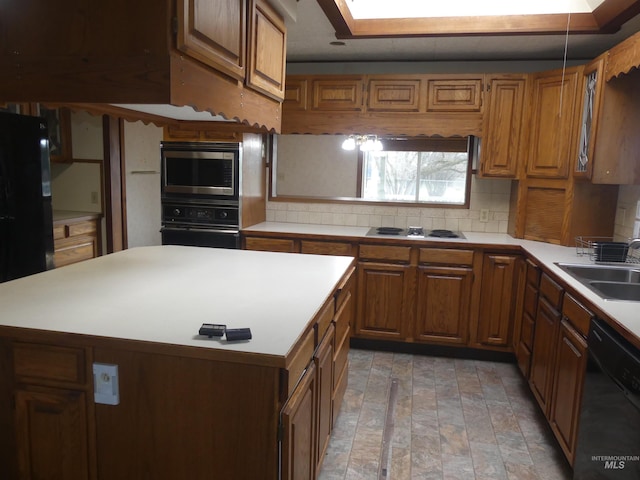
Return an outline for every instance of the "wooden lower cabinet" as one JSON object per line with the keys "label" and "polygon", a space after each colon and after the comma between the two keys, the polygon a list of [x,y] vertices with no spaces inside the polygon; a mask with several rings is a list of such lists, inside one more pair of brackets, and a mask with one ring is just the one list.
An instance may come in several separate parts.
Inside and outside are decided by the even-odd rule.
{"label": "wooden lower cabinet", "polygon": [[100,237],[99,218],[92,218],[90,219],[79,219],[63,220],[55,222],[53,227],[54,239],[54,263],[57,268],[82,261],[97,257],[100,253]]}
{"label": "wooden lower cabinet", "polygon": [[312,362],[284,408],[281,415],[282,434],[281,447],[281,480],[311,480],[315,478],[316,472],[316,448],[317,442],[316,427],[316,408],[317,394],[316,365]]}
{"label": "wooden lower cabinet", "polygon": [[552,429],[570,463],[574,463],[580,406],[587,360],[587,342],[569,323],[567,318],[561,321],[557,346],[556,368],[551,401],[551,408],[549,416],[549,421]]}
{"label": "wooden lower cabinet", "polygon": [[549,408],[555,358],[555,351],[557,334],[560,322],[560,314],[549,303],[546,299],[542,298],[539,303],[535,324],[535,330],[529,382],[532,390],[541,408],[546,414]]}
{"label": "wooden lower cabinet", "polygon": [[317,396],[317,418],[316,422],[317,430],[317,449],[315,454],[316,464],[316,471],[319,471],[320,466],[324,457],[329,441],[332,429],[333,368],[334,357],[333,352],[333,347],[335,328],[332,323],[329,328],[318,348],[314,356],[314,360],[316,368]]}
{"label": "wooden lower cabinet", "polygon": [[475,340],[479,344],[507,349],[511,348],[513,321],[517,296],[517,272],[516,268],[519,257],[514,255],[490,254],[486,253],[483,258],[479,317]]}
{"label": "wooden lower cabinet", "polygon": [[415,267],[392,264],[359,262],[358,285],[358,315],[355,334],[380,338],[404,340],[407,335],[407,329],[410,325],[412,313],[411,308],[412,302],[413,277],[415,273]]}
{"label": "wooden lower cabinet", "polygon": [[468,341],[470,311],[471,289],[473,278],[473,272],[471,268],[436,267],[427,267],[419,266],[418,270],[417,305],[417,315],[415,327],[415,340],[432,342],[465,345]]}
{"label": "wooden lower cabinet", "polygon": [[15,394],[16,436],[18,456],[18,464],[20,479],[43,479],[86,480],[96,478],[90,464],[86,394],[81,391],[41,387],[20,387]]}
{"label": "wooden lower cabinet", "polygon": [[534,336],[535,319],[537,314],[538,302],[538,292],[540,280],[540,270],[538,266],[529,260],[525,260],[525,273],[524,290],[522,293],[523,301],[518,335],[515,341],[515,351],[518,366],[525,378],[529,380]]}

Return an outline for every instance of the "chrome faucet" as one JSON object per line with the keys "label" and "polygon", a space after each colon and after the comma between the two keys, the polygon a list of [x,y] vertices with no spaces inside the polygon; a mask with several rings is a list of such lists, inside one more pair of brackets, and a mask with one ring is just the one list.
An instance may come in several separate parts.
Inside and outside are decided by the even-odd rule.
{"label": "chrome faucet", "polygon": [[630,249],[636,249],[640,248],[640,238],[637,238],[633,239],[629,242],[628,247]]}

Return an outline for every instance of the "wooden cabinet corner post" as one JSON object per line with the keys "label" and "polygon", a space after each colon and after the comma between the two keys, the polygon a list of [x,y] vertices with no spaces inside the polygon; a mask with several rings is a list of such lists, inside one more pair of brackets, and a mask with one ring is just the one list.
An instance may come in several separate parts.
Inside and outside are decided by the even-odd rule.
{"label": "wooden cabinet corner post", "polygon": [[125,194],[126,190],[124,168],[123,144],[124,140],[124,127],[123,120],[105,114],[103,118],[104,157],[105,203],[107,254],[122,250],[127,247],[126,212],[126,199]]}

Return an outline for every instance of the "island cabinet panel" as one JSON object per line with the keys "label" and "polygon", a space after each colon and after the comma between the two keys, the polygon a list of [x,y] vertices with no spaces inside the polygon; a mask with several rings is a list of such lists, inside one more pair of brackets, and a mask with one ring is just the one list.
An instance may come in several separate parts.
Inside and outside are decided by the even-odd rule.
{"label": "island cabinet panel", "polygon": [[471,288],[473,277],[473,272],[471,268],[440,267],[431,267],[419,266],[418,270],[417,303],[417,314],[415,330],[415,336],[416,340],[440,343],[447,343],[463,345],[467,344],[469,337],[469,330],[471,295]]}
{"label": "island cabinet panel", "polygon": [[527,117],[530,119],[530,131],[526,173],[531,177],[560,178],[567,178],[569,171],[569,165],[575,151],[576,126],[578,90],[582,76],[582,67],[572,67],[564,71],[558,70],[534,74],[532,78],[532,96]]}
{"label": "island cabinet panel", "polygon": [[316,367],[317,413],[317,418],[316,422],[317,430],[317,449],[315,454],[316,464],[316,471],[318,471],[323,460],[326,450],[328,446],[333,424],[332,419],[333,377],[333,371],[334,353],[333,349],[334,341],[335,327],[331,325],[324,338],[318,347],[314,355],[314,362]]}
{"label": "island cabinet panel", "polygon": [[95,471],[90,461],[90,443],[87,416],[87,401],[85,392],[29,386],[19,388],[15,393],[15,405],[18,458],[18,466],[21,478],[28,479],[48,478],[70,480],[84,480],[95,479]]}
{"label": "island cabinet panel", "polygon": [[336,293],[336,303],[334,343],[333,351],[334,355],[333,362],[333,382],[332,405],[332,425],[334,425],[340,409],[348,381],[348,357],[350,346],[350,338],[355,319],[356,285],[355,266],[352,272]]}
{"label": "island cabinet panel", "polygon": [[431,79],[427,80],[427,111],[434,112],[463,112],[477,112],[481,111],[482,105],[482,90],[483,78],[481,76],[476,78],[454,79]]}
{"label": "island cabinet panel", "polygon": [[88,384],[87,365],[90,354],[86,349],[78,347],[66,347],[43,343],[13,342],[10,347],[14,382],[15,422],[15,437],[19,478],[55,478],[76,480],[96,479],[96,472],[93,430],[93,424],[90,418],[91,404],[87,397]]}
{"label": "island cabinet panel", "polygon": [[511,348],[513,321],[516,303],[516,268],[519,257],[514,255],[485,254],[483,258],[482,276],[481,281],[480,310],[475,340],[479,343],[497,347]]}
{"label": "island cabinet panel", "polygon": [[100,479],[133,478],[175,479],[180,478],[226,478],[230,479],[253,478],[275,479],[278,466],[277,442],[280,369],[279,368],[97,347],[94,353],[96,362],[119,365],[120,405],[95,404],[98,470]]}
{"label": "island cabinet panel", "polygon": [[177,48],[190,56],[239,80],[244,80],[246,69],[246,59],[247,17],[246,8],[247,0],[223,0],[215,2],[211,2],[204,0],[178,0],[178,25]]}
{"label": "island cabinet panel", "polygon": [[518,160],[520,154],[524,105],[524,99],[526,80],[525,75],[488,77],[485,95],[485,106],[483,124],[482,144],[479,174],[484,177],[496,177],[515,178],[517,174]]}
{"label": "island cabinet panel", "polygon": [[[281,473],[280,480],[312,480],[316,478],[316,447],[317,443],[316,426],[316,405],[317,397],[316,366],[312,363],[283,410],[281,416],[282,427],[281,450]],[[264,478],[260,475],[253,477],[249,476],[244,478]]]}

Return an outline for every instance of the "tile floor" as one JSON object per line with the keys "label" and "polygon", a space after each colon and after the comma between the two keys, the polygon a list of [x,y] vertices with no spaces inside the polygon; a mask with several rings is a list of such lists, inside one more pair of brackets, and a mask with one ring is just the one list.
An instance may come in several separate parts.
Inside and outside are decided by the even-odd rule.
{"label": "tile floor", "polygon": [[349,383],[318,480],[462,480],[466,479],[489,480],[562,480],[571,478],[571,471],[548,426],[517,367],[513,364],[351,349]]}

